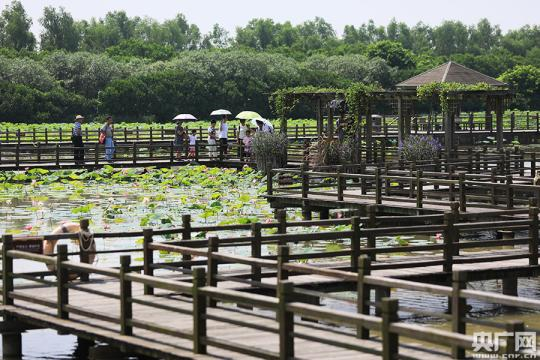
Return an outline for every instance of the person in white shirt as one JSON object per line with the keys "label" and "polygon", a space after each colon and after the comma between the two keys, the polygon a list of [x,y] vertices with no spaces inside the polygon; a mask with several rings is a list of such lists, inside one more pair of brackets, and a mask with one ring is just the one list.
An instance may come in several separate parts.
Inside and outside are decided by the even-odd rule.
{"label": "person in white shirt", "polygon": [[227,154],[228,142],[228,129],[227,118],[228,117],[224,116],[223,117],[220,124],[219,135],[219,140],[220,144],[223,154]]}
{"label": "person in white shirt", "polygon": [[196,155],[196,144],[197,140],[196,131],[197,130],[193,129],[190,134],[189,137],[189,147],[188,158],[195,159]]}
{"label": "person in white shirt", "polygon": [[217,156],[216,135],[216,129],[215,124],[216,126],[216,121],[212,119],[210,127],[208,129],[208,139],[207,141],[208,145],[207,147],[209,154],[210,159],[215,159]]}

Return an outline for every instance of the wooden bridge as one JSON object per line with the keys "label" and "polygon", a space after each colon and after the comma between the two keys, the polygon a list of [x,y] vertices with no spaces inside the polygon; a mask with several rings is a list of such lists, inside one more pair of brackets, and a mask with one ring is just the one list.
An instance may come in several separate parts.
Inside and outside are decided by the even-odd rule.
{"label": "wooden bridge", "polygon": [[[416,359],[459,358],[475,353],[475,339],[466,333],[466,324],[481,324],[496,331],[536,331],[537,324],[514,321],[507,323],[467,316],[468,303],[478,301],[540,311],[540,300],[517,296],[517,278],[538,276],[538,208],[526,209],[503,210],[487,215],[450,212],[444,215],[402,216],[375,216],[313,221],[287,221],[284,211],[277,211],[275,222],[242,225],[196,226],[184,215],[182,227],[114,233],[94,233],[94,239],[144,237],[143,247],[96,252],[119,255],[119,267],[105,267],[85,263],[89,253],[77,251],[69,253],[66,245],[59,245],[56,255],[48,256],[27,252],[29,242],[39,243],[43,240],[78,238],[79,234],[59,234],[28,238],[4,235],[2,239],[3,349],[4,357],[21,355],[21,331],[45,327],[93,341],[101,341],[117,346],[125,352],[169,359],[200,358],[344,358],[412,358]],[[443,233],[443,241],[421,245],[388,246],[377,241],[378,237],[399,234],[430,234]],[[450,314],[432,311],[416,303],[402,303],[394,296],[402,290],[417,292],[419,296],[437,296],[450,305]],[[398,321],[402,313],[428,315],[452,323],[451,330],[439,330],[423,325]],[[343,249],[295,253],[288,245],[319,240],[344,243]],[[461,234],[491,229],[510,230],[518,234],[514,239],[494,240],[464,239]],[[329,309],[319,304],[323,298],[350,302],[351,298],[335,294],[344,291],[354,291],[357,313]],[[466,289],[467,282],[503,278],[503,294]],[[19,261],[55,266],[55,271],[17,271]],[[501,352],[515,355],[514,337],[508,337],[501,345]],[[132,264],[127,253],[143,253],[143,264]],[[173,262],[160,260],[158,253],[177,254]],[[250,248],[250,256],[234,255],[234,248]],[[312,231],[327,226],[338,226],[342,230]],[[250,231],[244,235],[226,236],[231,231]],[[279,247],[277,255],[268,252],[271,245]],[[194,234],[207,233],[207,239],[196,239]],[[72,273],[79,274],[79,280],[69,281]],[[387,257],[391,252],[403,254],[396,257]],[[537,355],[537,349],[530,349],[530,354]],[[82,263],[72,256],[80,256]]]}

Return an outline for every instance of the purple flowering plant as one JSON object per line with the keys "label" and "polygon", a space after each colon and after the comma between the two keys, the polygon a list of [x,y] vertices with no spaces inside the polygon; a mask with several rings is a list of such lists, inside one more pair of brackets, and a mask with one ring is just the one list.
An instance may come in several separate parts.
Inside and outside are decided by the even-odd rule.
{"label": "purple flowering plant", "polygon": [[400,142],[398,147],[399,153],[402,157],[404,159],[408,161],[414,161],[429,160],[437,157],[438,153],[442,148],[440,141],[435,138],[431,136],[419,135],[412,135],[407,137],[404,141]]}

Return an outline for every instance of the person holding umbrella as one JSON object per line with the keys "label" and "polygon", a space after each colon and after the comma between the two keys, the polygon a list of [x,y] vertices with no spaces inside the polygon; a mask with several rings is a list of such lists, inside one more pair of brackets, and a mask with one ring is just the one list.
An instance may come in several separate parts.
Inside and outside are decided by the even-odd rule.
{"label": "person holding umbrella", "polygon": [[244,119],[240,119],[240,123],[238,131],[238,139],[239,148],[238,155],[241,156],[243,152],[243,151],[242,147],[244,138],[246,137],[246,133],[249,129],[247,125],[246,124],[246,120]]}
{"label": "person holding umbrella", "polygon": [[223,154],[227,155],[228,145],[228,132],[227,115],[223,115],[222,118],[220,125],[219,132],[219,140],[220,144]]}
{"label": "person holding umbrella", "polygon": [[84,117],[81,115],[76,115],[75,122],[72,129],[72,138],[71,136],[73,147],[75,165],[79,165],[84,164],[84,146],[82,136],[82,122],[84,121]]}
{"label": "person holding umbrella", "polygon": [[177,120],[175,130],[174,145],[177,151],[176,152],[176,156],[177,160],[181,160],[181,155],[182,145],[184,141],[185,137],[185,130],[183,126],[182,127],[182,122],[181,120]]}
{"label": "person holding umbrella", "polygon": [[176,121],[175,136],[173,145],[177,150],[176,158],[180,161],[182,151],[188,136],[188,129],[183,127],[182,124],[185,121],[195,121],[198,119],[191,114],[179,114],[172,119]]}

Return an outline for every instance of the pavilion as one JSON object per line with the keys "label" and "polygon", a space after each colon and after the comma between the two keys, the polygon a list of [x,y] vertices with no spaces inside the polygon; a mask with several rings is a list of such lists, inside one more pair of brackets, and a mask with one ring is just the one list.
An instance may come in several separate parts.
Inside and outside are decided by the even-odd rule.
{"label": "pavilion", "polygon": [[[450,92],[447,98],[454,104],[445,112],[444,130],[445,128],[444,145],[448,156],[456,146],[455,132],[456,128],[455,118],[459,109],[459,103],[468,98],[476,99],[484,102],[486,114],[486,130],[493,130],[491,112],[494,111],[496,116],[496,140],[498,149],[503,148],[503,116],[505,105],[505,101],[511,98],[512,94],[508,89],[508,84],[452,61],[451,61],[396,84],[394,93],[397,101],[399,141],[410,135],[410,122],[412,114],[412,108],[411,103],[419,101],[416,91],[423,85],[434,83],[457,83],[465,85],[487,84],[489,88],[484,90],[469,90]],[[439,101],[435,97],[432,101]]]}

